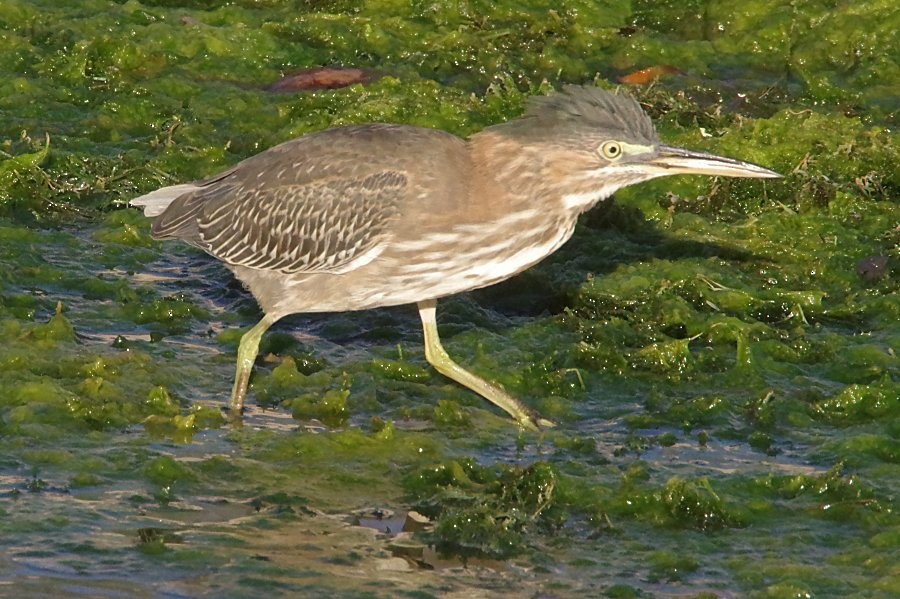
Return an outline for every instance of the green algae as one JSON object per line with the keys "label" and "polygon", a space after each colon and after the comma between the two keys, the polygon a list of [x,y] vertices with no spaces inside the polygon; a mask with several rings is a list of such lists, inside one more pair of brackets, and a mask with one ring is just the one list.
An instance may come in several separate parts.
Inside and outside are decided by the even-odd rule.
{"label": "green algae", "polygon": [[512,467],[485,468],[468,461],[453,461],[414,474],[406,483],[413,496],[416,509],[427,516],[438,519],[438,524],[429,539],[439,551],[470,557],[474,556],[507,557],[523,550],[524,534],[529,528],[552,526],[553,518],[544,512],[551,511],[555,502],[554,491],[557,475],[549,464],[538,462],[526,468]]}
{"label": "green algae", "polygon": [[[453,556],[501,558],[533,576],[532,592],[643,597],[677,588],[691,594],[878,596],[896,594],[898,415],[898,193],[896,15],[887,1],[732,6],[721,2],[606,2],[453,3],[189,1],[59,3],[9,0],[0,5],[0,281],[0,434],[5,504],[0,529],[19,562],[37,555],[113,581],[112,569],[133,574],[138,586],[168,579],[190,596],[211,583],[193,572],[214,568],[225,592],[312,587],[387,596],[398,588],[343,582],[378,542],[357,543],[342,559],[307,538],[321,510],[338,513],[371,504],[420,509],[435,520],[419,540]],[[767,183],[675,177],[624,190],[584,218],[572,242],[545,263],[498,289],[442,302],[439,318],[447,349],[466,366],[505,387],[559,425],[542,436],[518,435],[504,416],[427,368],[412,309],[288,322],[264,340],[252,391],[246,429],[221,429],[237,339],[260,315],[246,295],[195,251],[151,240],[146,219],[123,205],[143,190],[205,176],[289,137],[329,126],[379,120],[438,127],[463,135],[521,113],[525,98],[570,80],[610,86],[618,74],[667,63],[682,71],[635,92],[654,117],[665,141],[759,162],[787,176]],[[368,67],[385,76],[370,85],[310,94],[274,95],[264,90],[284,73],[321,63]],[[515,588],[458,573],[411,593]],[[876,256],[887,260],[881,274],[866,278],[858,266]],[[325,339],[299,343],[289,331],[309,328]],[[298,537],[314,547],[315,558],[299,561]],[[281,530],[293,532],[264,545],[259,539]]]}
{"label": "green algae", "polygon": [[13,198],[12,189],[19,180],[26,179],[35,174],[42,173],[40,166],[46,159],[49,153],[50,145],[48,136],[42,148],[34,152],[12,156],[0,162],[0,189],[4,191],[5,197],[0,197],[0,201],[8,202]]}

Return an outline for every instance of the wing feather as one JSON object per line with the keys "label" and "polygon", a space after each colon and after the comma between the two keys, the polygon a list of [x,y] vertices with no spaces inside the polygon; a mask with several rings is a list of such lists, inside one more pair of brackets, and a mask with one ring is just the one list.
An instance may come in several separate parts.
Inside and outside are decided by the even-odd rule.
{"label": "wing feather", "polygon": [[356,179],[331,179],[296,185],[291,184],[233,193],[222,202],[207,198],[186,198],[184,205],[194,216],[188,219],[182,215],[172,220],[172,225],[183,227],[188,220],[196,223],[198,246],[226,263],[288,274],[323,272],[341,272],[375,252],[388,233],[388,225],[397,216],[401,199],[407,187],[407,176],[397,171],[384,171]]}

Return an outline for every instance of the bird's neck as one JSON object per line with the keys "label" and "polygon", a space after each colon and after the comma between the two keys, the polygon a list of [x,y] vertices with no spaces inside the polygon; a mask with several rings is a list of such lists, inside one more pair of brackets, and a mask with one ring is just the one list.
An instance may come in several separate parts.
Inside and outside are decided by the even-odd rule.
{"label": "bird's neck", "polygon": [[469,140],[469,148],[479,187],[495,190],[508,206],[508,210],[525,210],[537,208],[546,212],[547,216],[574,222],[579,215],[613,193],[615,188],[607,189],[601,186],[586,173],[583,181],[572,180],[571,166],[547,156],[536,147],[523,144],[490,128],[474,135]]}

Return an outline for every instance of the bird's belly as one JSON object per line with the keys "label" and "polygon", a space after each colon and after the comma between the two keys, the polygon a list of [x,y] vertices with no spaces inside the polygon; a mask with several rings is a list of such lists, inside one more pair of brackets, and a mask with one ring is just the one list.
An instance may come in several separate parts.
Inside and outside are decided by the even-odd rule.
{"label": "bird's belly", "polygon": [[[509,230],[506,234],[497,235],[496,223],[460,226],[446,232],[436,232],[401,241],[396,239],[387,242],[385,248],[374,260],[348,272],[289,275],[252,269],[233,268],[235,273],[249,288],[267,313],[287,314],[302,312],[325,312],[358,310],[406,304],[442,297],[487,286],[505,280],[535,264],[558,249],[571,236],[575,222],[537,223]],[[261,298],[278,298],[274,303],[264,303]]]}
{"label": "bird's belly", "polygon": [[438,233],[392,247],[358,273],[360,285],[352,291],[354,303],[364,308],[412,303],[446,296],[487,286],[507,279],[535,264],[558,249],[571,235],[574,226],[574,222],[550,227],[545,224],[532,230],[522,229],[499,236],[486,224],[481,231],[466,230]]}

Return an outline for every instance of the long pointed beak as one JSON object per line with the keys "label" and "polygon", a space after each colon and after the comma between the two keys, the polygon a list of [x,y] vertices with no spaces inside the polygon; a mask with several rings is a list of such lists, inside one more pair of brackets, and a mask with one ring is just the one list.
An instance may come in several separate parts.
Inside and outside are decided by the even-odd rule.
{"label": "long pointed beak", "polygon": [[650,164],[662,170],[665,175],[684,174],[695,174],[719,176],[753,178],[779,178],[783,176],[775,172],[753,164],[711,154],[693,151],[676,147],[661,145],[658,149],[656,157],[650,160]]}

